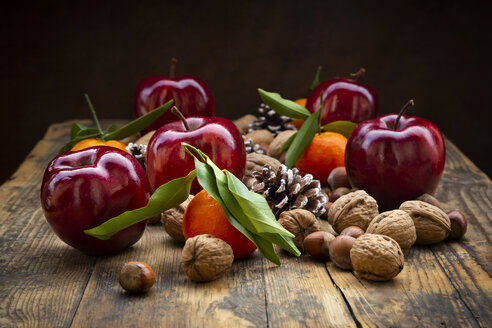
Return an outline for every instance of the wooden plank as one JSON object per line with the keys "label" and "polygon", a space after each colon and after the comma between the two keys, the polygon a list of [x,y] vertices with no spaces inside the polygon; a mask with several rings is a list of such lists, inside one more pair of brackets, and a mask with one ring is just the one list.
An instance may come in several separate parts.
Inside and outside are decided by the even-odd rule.
{"label": "wooden plank", "polygon": [[44,139],[37,144],[21,166],[9,180],[0,187],[0,198],[2,202],[0,206],[0,263],[2,267],[0,275],[0,326],[7,327],[42,326],[68,326],[71,322],[96,260],[86,256],[67,246],[54,235],[45,220],[39,205],[39,193],[41,178],[46,164],[56,153],[62,138],[66,136],[69,124],[51,125]]}
{"label": "wooden plank", "polygon": [[327,273],[324,262],[315,260],[308,255],[303,255],[299,257],[294,257],[283,251],[279,252],[283,264],[279,268],[264,259],[263,264],[264,277],[266,286],[266,298],[269,323],[268,327],[297,327],[301,326],[312,327],[355,327],[356,323],[351,315],[350,310]]}
{"label": "wooden plank", "polygon": [[348,301],[356,319],[364,326],[400,326],[404,327],[429,326],[461,326],[465,327],[490,326],[492,322],[492,295],[490,230],[491,226],[490,213],[492,194],[492,184],[486,175],[479,171],[451,142],[447,141],[447,156],[446,169],[436,195],[442,202],[443,208],[449,210],[456,208],[463,210],[469,219],[469,229],[465,239],[460,242],[444,242],[427,247],[414,246],[406,256],[404,270],[392,281],[381,283],[370,282],[359,278],[351,273],[340,270],[331,263],[327,264],[329,273]]}
{"label": "wooden plank", "polygon": [[[266,326],[265,294],[261,266],[261,257],[258,253],[245,260],[235,261],[231,270],[217,280],[206,283],[194,283],[183,272],[180,265],[181,252],[183,244],[173,241],[164,231],[160,225],[148,227],[142,239],[131,249],[117,256],[99,258],[73,322],[73,327],[94,327],[98,326],[117,327],[139,327],[159,325],[174,327],[232,327],[236,326],[253,327]],[[123,291],[117,281],[118,272],[122,264],[132,260],[142,261],[149,264],[156,272],[156,283],[148,294],[139,296],[130,295]]]}
{"label": "wooden plank", "polygon": [[[159,226],[148,227],[141,241],[127,251],[115,256],[94,258],[85,256],[65,245],[51,232],[39,208],[39,187],[44,168],[67,138],[71,121],[52,126],[11,179],[0,187],[0,262],[5,269],[0,274],[0,326],[118,326],[141,326],[145,325],[186,326],[344,326],[488,326],[492,325],[491,234],[492,182],[451,143],[446,141],[448,150],[446,168],[437,195],[445,209],[460,208],[470,220],[469,231],[463,242],[443,243],[429,247],[413,247],[407,257],[404,271],[392,282],[376,283],[359,279],[351,273],[337,269],[332,263],[317,262],[305,255],[297,259],[280,250],[283,266],[276,267],[256,253],[248,259],[234,262],[231,272],[214,282],[199,284],[190,281],[181,270],[179,263],[182,245],[171,240]],[[121,290],[116,279],[120,266],[128,260],[146,261],[156,270],[157,282],[149,294],[141,296],[129,295]]]}

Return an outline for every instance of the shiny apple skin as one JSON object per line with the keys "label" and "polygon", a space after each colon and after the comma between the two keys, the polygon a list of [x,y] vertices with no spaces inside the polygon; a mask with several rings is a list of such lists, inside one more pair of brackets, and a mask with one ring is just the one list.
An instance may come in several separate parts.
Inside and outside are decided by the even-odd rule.
{"label": "shiny apple skin", "polygon": [[[146,158],[147,172],[151,186],[154,190],[163,184],[175,179],[186,175],[195,168],[193,157],[187,153],[180,143],[185,142],[199,149],[209,156],[214,163],[221,169],[226,169],[240,179],[244,173],[246,158],[244,143],[240,133],[232,122],[224,118],[216,117],[192,117],[185,119],[191,128],[187,132],[182,122],[178,121],[164,125],[153,135],[148,144]],[[196,180],[192,184],[191,193],[195,194],[202,189]]]}
{"label": "shiny apple skin", "polygon": [[[211,91],[205,83],[197,77],[191,76],[183,76],[175,78],[166,78],[162,76],[150,76],[141,80],[136,89],[134,99],[134,113],[137,118],[147,113],[170,100],[174,98],[174,104],[181,112],[185,117],[198,116],[214,116],[215,112],[214,98]],[[156,130],[164,124],[175,121],[176,117],[169,111],[168,111],[141,132],[146,133],[152,130]]]}
{"label": "shiny apple skin", "polygon": [[441,132],[432,122],[422,118],[405,116],[401,117],[398,130],[392,129],[397,118],[397,114],[390,114],[364,122],[358,125],[351,135],[346,145],[345,159],[348,178],[351,184],[359,189],[363,189],[376,199],[381,210],[389,210],[397,208],[404,201],[414,199],[424,193],[433,194],[437,187],[445,165],[445,146]]}
{"label": "shiny apple skin", "polygon": [[146,205],[150,196],[150,186],[144,170],[138,162],[129,154],[113,147],[103,146],[96,146],[79,151],[69,152],[59,155],[52,160],[45,171],[41,188],[41,203],[46,220],[59,238],[69,245],[89,255],[102,255],[118,253],[131,246],[141,238],[146,226],[146,220],[136,224],[121,231],[109,239],[104,241],[85,234],[84,230],[98,226],[109,219],[129,210],[135,209]]}
{"label": "shiny apple skin", "polygon": [[379,103],[377,94],[373,88],[368,85],[359,83],[354,80],[346,78],[335,78],[321,83],[310,93],[307,99],[306,108],[312,113],[318,110],[320,103],[320,96],[323,91],[323,107],[321,113],[321,124],[326,124],[334,121],[343,120],[351,121],[357,123],[377,117]]}

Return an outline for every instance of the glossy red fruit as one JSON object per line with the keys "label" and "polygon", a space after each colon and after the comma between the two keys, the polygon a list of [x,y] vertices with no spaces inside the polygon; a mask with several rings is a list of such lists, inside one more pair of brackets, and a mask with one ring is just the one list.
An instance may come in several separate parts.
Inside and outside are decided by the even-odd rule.
{"label": "glossy red fruit", "polygon": [[[237,177],[241,179],[245,170],[246,157],[244,143],[240,133],[233,123],[225,118],[215,117],[192,117],[185,119],[191,130],[186,129],[182,121],[177,121],[165,125],[155,132],[148,144],[146,158],[147,172],[151,186],[154,190],[163,184],[175,179],[186,175],[195,168],[193,157],[187,153],[180,143],[185,142],[199,149],[209,156],[214,163],[221,169],[227,169]],[[192,184],[191,193],[195,194],[202,189],[196,180]]]}
{"label": "glossy red fruit", "polygon": [[414,199],[420,195],[426,193],[433,194],[436,189],[443,171],[445,162],[445,147],[442,135],[438,128],[431,122],[423,118],[406,116],[402,116],[397,127],[395,125],[398,115],[390,114],[364,122],[358,125],[347,142],[346,153],[346,167],[349,180],[354,187],[365,190],[377,200],[380,209],[387,210],[398,208],[403,201]]}
{"label": "glossy red fruit", "polygon": [[335,78],[330,80],[322,82],[312,91],[307,99],[306,108],[312,113],[318,110],[320,103],[320,96],[323,91],[323,105],[321,113],[321,124],[326,124],[334,121],[345,120],[358,123],[376,117],[378,110],[379,103],[377,94],[373,88],[368,85],[360,83],[355,80],[348,78]]}
{"label": "glossy red fruit", "polygon": [[54,158],[49,164],[44,174],[41,190],[41,203],[46,219],[56,234],[67,244],[87,254],[98,255],[117,253],[129,247],[139,240],[143,233],[147,222],[143,221],[123,230],[107,240],[101,240],[85,234],[84,230],[98,226],[107,220],[129,210],[135,209],[146,205],[150,196],[150,187],[145,172],[140,164],[131,155],[117,148],[105,146],[96,146],[79,151],[64,153]]}
{"label": "glossy red fruit", "polygon": [[[168,78],[161,76],[149,76],[140,81],[136,89],[134,99],[134,113],[137,118],[164,104],[169,100],[174,99],[174,105],[177,106],[185,117],[196,116],[214,116],[215,112],[214,98],[211,91],[203,81],[196,77],[188,75],[174,78]],[[176,117],[168,110],[158,119],[142,131],[146,133],[152,130],[156,130],[164,124],[175,121]]]}

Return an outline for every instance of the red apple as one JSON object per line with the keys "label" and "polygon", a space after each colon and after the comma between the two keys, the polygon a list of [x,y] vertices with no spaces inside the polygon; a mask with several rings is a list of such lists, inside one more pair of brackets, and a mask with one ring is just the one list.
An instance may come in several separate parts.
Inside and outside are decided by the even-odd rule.
{"label": "red apple", "polygon": [[52,160],[45,171],[41,188],[41,203],[46,219],[56,234],[67,244],[85,253],[92,255],[99,255],[117,253],[127,248],[139,240],[145,230],[146,220],[138,223],[119,232],[108,240],[101,240],[85,234],[84,230],[93,228],[124,212],[145,206],[150,196],[150,187],[144,169],[130,154],[117,148],[105,146],[96,146],[79,151],[63,153]]}
{"label": "red apple", "polygon": [[[215,117],[190,117],[185,120],[188,126],[184,125],[183,121],[176,121],[163,126],[155,132],[148,144],[146,158],[147,172],[151,186],[154,190],[163,184],[175,179],[186,175],[195,168],[193,157],[187,154],[181,143],[185,142],[201,150],[210,157],[213,162],[221,169],[227,169],[237,177],[241,179],[245,170],[246,155],[243,140],[240,133],[233,123],[225,118]],[[194,195],[202,189],[195,179],[190,192]]]}
{"label": "red apple", "polygon": [[[136,89],[134,97],[134,113],[137,118],[145,114],[162,105],[168,101],[174,98],[174,105],[177,106],[185,117],[196,116],[214,116],[215,113],[214,100],[212,93],[205,83],[197,77],[187,75],[179,77],[174,77],[174,62],[172,62],[170,77],[168,78],[159,75],[146,77],[140,81]],[[156,130],[164,124],[175,121],[176,117],[169,112],[166,112],[149,126],[141,131],[146,133],[152,130]]]}
{"label": "red apple", "polygon": [[312,113],[318,110],[320,103],[320,96],[323,91],[323,105],[321,113],[321,124],[326,124],[334,121],[343,120],[350,121],[358,123],[368,119],[376,117],[378,110],[378,97],[374,89],[368,85],[359,83],[356,79],[365,72],[362,68],[358,73],[354,74],[357,78],[355,79],[343,78],[336,78],[320,83],[310,94],[307,99],[306,108]]}
{"label": "red apple", "polygon": [[381,209],[386,210],[397,208],[403,201],[414,199],[424,193],[433,194],[436,189],[444,168],[445,160],[445,147],[442,135],[438,128],[431,122],[423,118],[406,116],[401,114],[414,102],[409,102],[398,115],[391,114],[363,122],[354,129],[347,143],[345,157],[347,173],[350,183],[355,187],[363,189],[376,199]]}

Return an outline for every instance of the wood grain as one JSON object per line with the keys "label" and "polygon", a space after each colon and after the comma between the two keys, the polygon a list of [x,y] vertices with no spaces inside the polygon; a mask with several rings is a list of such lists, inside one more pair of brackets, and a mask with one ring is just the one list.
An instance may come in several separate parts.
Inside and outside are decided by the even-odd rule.
{"label": "wood grain", "polygon": [[[71,122],[52,125],[18,170],[0,189],[0,315],[0,327],[29,327],[38,326],[75,327],[122,326],[129,327],[154,326],[179,327],[193,326],[206,327],[297,327],[301,326],[318,327],[414,327],[418,326],[485,327],[492,325],[492,250],[490,236],[492,232],[492,182],[450,142],[446,140],[447,154],[446,166],[437,194],[445,210],[461,209],[470,220],[467,234],[461,242],[444,242],[426,247],[413,247],[406,256],[404,270],[393,281],[377,283],[360,279],[353,273],[336,268],[332,263],[316,261],[306,255],[295,257],[279,250],[282,266],[273,265],[256,252],[249,258],[234,262],[232,269],[214,282],[194,284],[181,270],[180,261],[182,245],[167,236],[160,225],[148,226],[142,239],[127,251],[111,257],[88,257],[62,243],[53,233],[46,222],[39,206],[39,187],[44,168],[67,138]],[[123,263],[131,260],[145,261],[156,270],[156,283],[148,294],[135,296],[124,292],[117,283],[118,271]]]}

